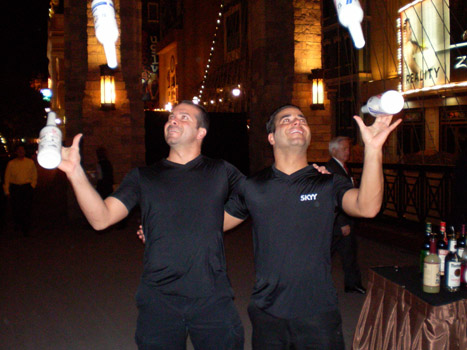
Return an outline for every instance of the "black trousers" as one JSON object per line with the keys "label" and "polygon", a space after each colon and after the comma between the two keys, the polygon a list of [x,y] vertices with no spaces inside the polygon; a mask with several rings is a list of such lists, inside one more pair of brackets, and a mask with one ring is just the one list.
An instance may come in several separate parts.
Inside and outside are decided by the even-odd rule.
{"label": "black trousers", "polygon": [[257,307],[254,303],[250,303],[248,310],[249,316],[253,327],[252,340],[252,346],[253,350],[303,350],[307,349],[320,350],[345,350],[345,345],[343,337],[341,316],[339,310],[335,310],[327,312],[318,313],[306,318],[286,319],[277,318],[265,312]]}
{"label": "black trousers", "polygon": [[30,184],[18,185],[10,184],[9,191],[10,189],[10,197],[12,209],[12,213],[15,227],[15,229],[20,229],[23,233],[27,233],[29,231],[31,224],[32,205],[33,195],[33,189]]}
{"label": "black trousers", "polygon": [[333,235],[332,239],[331,250],[331,255],[337,253],[341,258],[344,274],[344,279],[345,287],[350,288],[357,286],[361,286],[361,275],[358,264],[357,259],[357,245],[356,238],[354,232],[351,232],[348,236],[338,235]]}
{"label": "black trousers", "polygon": [[188,334],[193,345],[196,350],[243,350],[244,342],[244,330],[240,318],[234,305],[232,297],[228,296],[213,296],[205,298],[192,298],[164,295],[141,283],[136,298],[139,313],[135,338],[139,350],[185,350]]}

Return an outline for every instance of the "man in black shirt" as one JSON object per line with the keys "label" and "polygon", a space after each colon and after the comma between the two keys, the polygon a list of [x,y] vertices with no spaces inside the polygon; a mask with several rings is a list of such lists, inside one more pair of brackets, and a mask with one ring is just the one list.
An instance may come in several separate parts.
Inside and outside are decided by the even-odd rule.
{"label": "man in black shirt", "polygon": [[401,121],[391,124],[392,116],[378,117],[371,127],[366,127],[360,117],[354,117],[360,129],[365,146],[364,166],[360,188],[356,189],[341,175],[321,175],[307,163],[307,149],[311,140],[310,128],[305,117],[297,106],[287,105],[275,111],[267,124],[268,140],[273,147],[275,164],[242,182],[239,188],[226,205],[224,229],[230,229],[251,215],[253,223],[253,236],[255,259],[256,281],[248,310],[253,327],[252,344],[255,350],[282,349],[344,349],[340,312],[337,305],[337,295],[332,281],[330,249],[335,206],[340,207],[351,216],[372,217],[378,213],[383,197],[382,147],[388,136]]}
{"label": "man in black shirt", "polygon": [[184,101],[175,107],[164,127],[166,141],[170,147],[169,156],[151,166],[132,169],[115,193],[103,200],[90,184],[80,164],[79,144],[82,134],[75,136],[71,147],[63,149],[60,169],[65,172],[72,185],[81,209],[92,226],[99,231],[124,219],[135,205],[140,206],[146,241],[143,274],[136,298],[139,312],[135,339],[140,349],[185,349],[188,333],[196,349],[243,349],[244,336],[241,321],[233,303],[233,295],[227,275],[223,241],[223,228],[224,204],[243,176],[237,169],[225,161],[210,159],[201,155],[201,146],[208,129],[208,120],[204,109],[188,101]]}

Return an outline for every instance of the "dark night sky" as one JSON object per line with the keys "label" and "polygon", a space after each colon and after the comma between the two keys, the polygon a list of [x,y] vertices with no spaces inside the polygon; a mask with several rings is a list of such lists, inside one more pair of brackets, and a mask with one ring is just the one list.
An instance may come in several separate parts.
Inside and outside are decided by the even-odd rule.
{"label": "dark night sky", "polygon": [[0,75],[1,79],[0,96],[0,131],[8,137],[15,137],[34,134],[38,125],[31,125],[26,133],[22,127],[32,121],[37,124],[42,124],[41,115],[43,110],[37,103],[42,101],[33,90],[29,88],[29,82],[40,74],[46,79],[48,75],[47,68],[48,63],[47,56],[47,28],[49,0],[10,0],[2,6],[0,25],[0,42],[2,46],[2,62]]}
{"label": "dark night sky", "polygon": [[11,0],[2,8],[1,35],[1,41],[6,62],[2,65],[8,76],[25,77],[30,77],[40,72],[47,73],[47,59],[46,54],[47,32],[48,8],[49,0],[23,0],[19,1]]}

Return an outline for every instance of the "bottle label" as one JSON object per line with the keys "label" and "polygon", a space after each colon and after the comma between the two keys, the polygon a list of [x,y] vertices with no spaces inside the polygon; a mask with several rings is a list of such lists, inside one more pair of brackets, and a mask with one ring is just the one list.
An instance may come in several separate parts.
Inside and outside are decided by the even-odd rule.
{"label": "bottle label", "polygon": [[440,259],[440,272],[442,276],[444,274],[445,266],[445,260],[447,253],[448,255],[448,250],[443,249],[439,249],[438,251],[438,255]]}
{"label": "bottle label", "polygon": [[439,275],[440,265],[437,263],[431,263],[425,262],[424,265],[423,284],[424,286],[433,287],[438,287],[440,284],[440,273]]}
{"label": "bottle label", "polygon": [[41,133],[40,138],[39,147],[39,151],[46,148],[49,149],[51,148],[56,150],[58,152],[62,151],[61,150],[61,133],[58,128],[54,127],[49,127],[51,128],[47,128],[46,132]]}
{"label": "bottle label", "polygon": [[458,287],[460,286],[461,274],[461,264],[462,263],[453,261],[448,263],[446,267],[446,286],[451,287]]}

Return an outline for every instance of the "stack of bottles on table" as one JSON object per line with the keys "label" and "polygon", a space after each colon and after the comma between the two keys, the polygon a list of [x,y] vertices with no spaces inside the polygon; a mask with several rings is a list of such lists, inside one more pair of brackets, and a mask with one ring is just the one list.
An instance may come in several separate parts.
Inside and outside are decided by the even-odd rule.
{"label": "stack of bottles on table", "polygon": [[438,236],[433,232],[431,222],[426,222],[425,239],[420,254],[420,268],[423,274],[423,291],[427,293],[439,293],[441,284],[448,292],[454,292],[459,291],[462,285],[467,285],[467,258],[465,224],[461,225],[460,230],[456,230],[455,226],[449,226],[449,232],[446,232],[446,223],[441,221]]}

